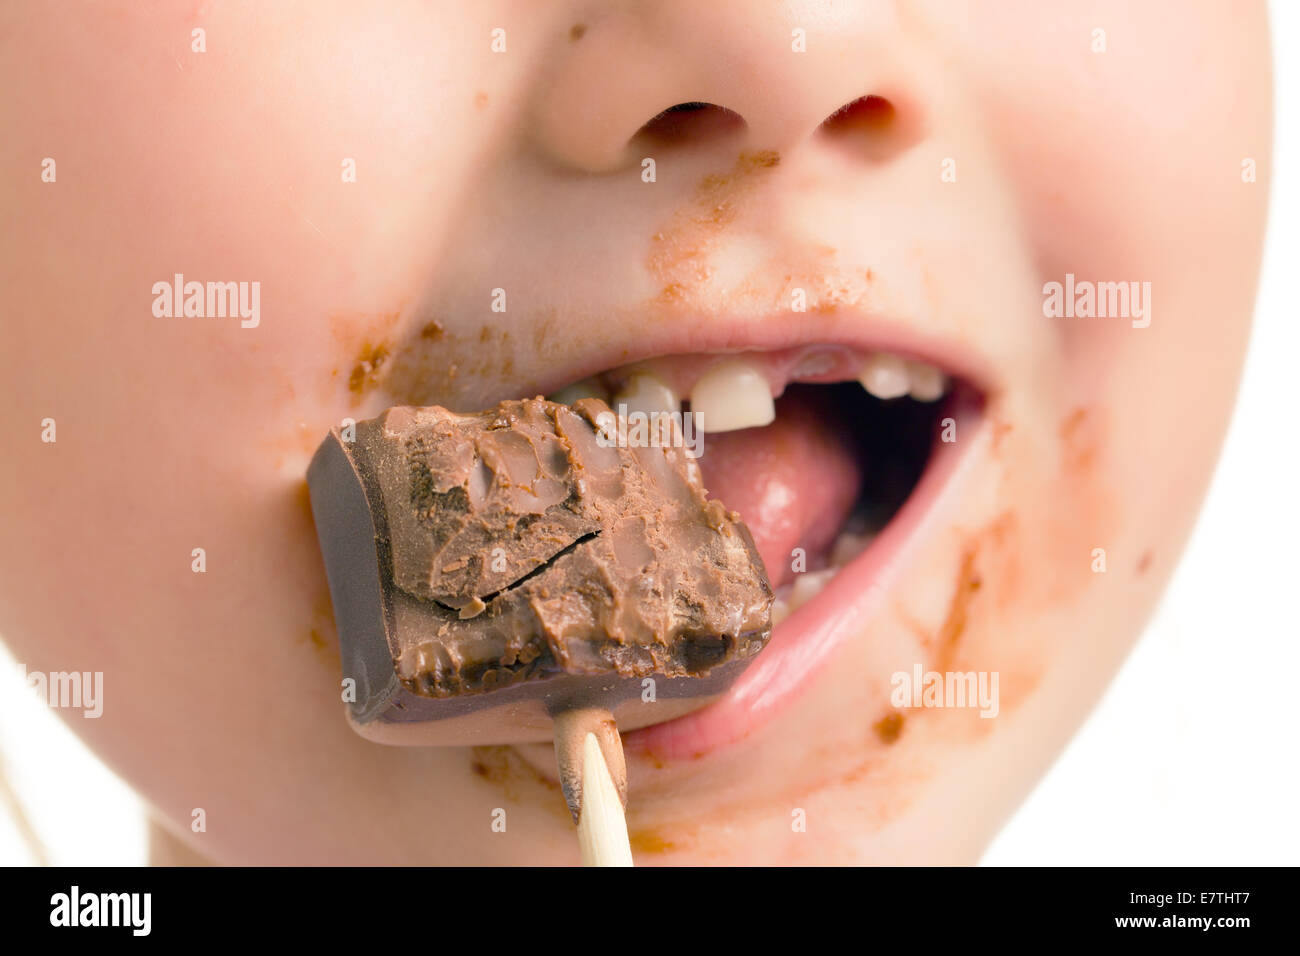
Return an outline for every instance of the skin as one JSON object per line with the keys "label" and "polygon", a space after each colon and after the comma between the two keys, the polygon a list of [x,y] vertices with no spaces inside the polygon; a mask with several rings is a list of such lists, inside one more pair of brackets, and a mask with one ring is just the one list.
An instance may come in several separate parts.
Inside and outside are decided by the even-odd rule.
{"label": "skin", "polygon": [[[189,851],[222,863],[574,863],[573,827],[547,772],[547,748],[441,750],[374,746],[344,725],[328,592],[302,488],[307,459],[329,426],[404,402],[470,408],[545,390],[655,352],[693,352],[707,329],[741,343],[764,327],[793,323],[787,280],[807,288],[820,332],[879,322],[962,354],[981,368],[990,403],[982,426],[963,436],[966,470],[835,656],[795,701],[741,742],[698,760],[666,764],[630,753],[632,844],[640,862],[972,863],[1079,725],[1137,637],[1188,536],[1231,412],[1256,288],[1271,154],[1270,70],[1264,5],[1203,2],[686,3],[388,3],[381,15],[354,3],[103,3],[51,17],[42,3],[7,3],[0,15],[4,206],[0,282],[4,319],[0,544],[0,633],[29,671],[103,671],[103,718],[59,711]],[[912,667],[1000,672],[1001,713],[891,709],[887,675]],[[1140,330],[1124,318],[1044,319],[1042,285],[1065,277],[1152,283],[1153,322]],[[261,322],[153,316],[151,285],[178,272],[197,280],[261,281]],[[706,122],[659,143],[637,131],[666,106],[707,101],[738,113],[744,128]],[[821,124],[843,105],[873,93],[895,107],[888,132]],[[731,211],[710,224],[699,207],[717,199]],[[507,53],[491,53],[489,32],[507,28]],[[790,52],[793,28],[807,29],[807,53]],[[492,289],[507,289],[508,312],[490,311]],[[57,182],[40,181],[42,157],[57,160]],[[657,182],[641,181],[642,157],[657,159]],[[492,809],[508,811],[507,833],[491,832]],[[57,420],[57,443],[40,441],[43,418]],[[744,166],[761,151],[777,153],[774,167]],[[206,53],[191,50],[192,28],[206,29]],[[193,548],[206,549],[206,573],[191,571]],[[1258,161],[1257,182],[1242,182],[1245,157]],[[341,181],[346,157],[356,159],[356,183]]]}

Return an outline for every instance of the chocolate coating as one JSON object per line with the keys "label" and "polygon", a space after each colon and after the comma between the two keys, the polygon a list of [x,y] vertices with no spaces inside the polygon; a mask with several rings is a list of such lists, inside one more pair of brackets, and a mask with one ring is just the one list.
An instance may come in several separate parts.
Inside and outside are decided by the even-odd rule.
{"label": "chocolate coating", "polygon": [[395,408],[355,426],[355,442],[335,428],[318,449],[307,476],[335,608],[346,675],[358,681],[353,723],[433,720],[540,698],[549,712],[576,702],[609,706],[640,696],[642,678],[656,674],[657,694],[672,700],[720,693],[770,636],[772,591],[748,530],[736,514],[707,499],[696,467],[681,448],[603,446],[596,422],[609,407],[595,399],[565,406],[540,399],[506,402],[484,413],[461,415],[439,408]]}

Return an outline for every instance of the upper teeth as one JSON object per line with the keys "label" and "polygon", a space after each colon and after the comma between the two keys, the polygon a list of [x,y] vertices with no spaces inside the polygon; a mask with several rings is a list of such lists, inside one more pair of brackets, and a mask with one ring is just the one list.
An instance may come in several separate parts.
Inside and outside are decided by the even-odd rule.
{"label": "upper teeth", "polygon": [[934,401],[943,395],[946,383],[943,373],[936,367],[922,362],[905,360],[898,356],[886,353],[875,353],[866,360],[859,375],[859,381],[869,393],[880,399],[894,399],[908,394],[920,401]]}
{"label": "upper teeth", "polygon": [[549,400],[562,404],[571,404],[583,398],[598,398],[604,401],[608,401],[609,396],[607,391],[597,378],[590,377],[567,386],[548,396]]}
{"label": "upper teeth", "polygon": [[647,373],[637,373],[630,377],[617,392],[611,404],[618,410],[618,406],[625,406],[627,412],[643,412],[648,414],[655,412],[672,412],[680,410],[680,400],[671,387],[654,375]]}
{"label": "upper teeth", "polygon": [[800,573],[794,582],[789,599],[791,610],[797,609],[821,591],[837,572],[837,568],[828,568],[820,571]]}
{"label": "upper teeth", "polygon": [[921,401],[933,401],[939,399],[944,393],[946,386],[946,378],[943,372],[935,366],[912,360],[908,365],[911,382],[910,394],[912,398]]}
{"label": "upper teeth", "polygon": [[[697,380],[690,394],[692,410],[700,413],[701,431],[717,433],[767,425],[776,418],[770,384],[757,364],[743,359],[731,359],[712,366]],[[935,365],[880,351],[867,357],[860,369],[859,381],[868,392],[879,399],[894,399],[907,395],[918,401],[930,402],[942,398],[948,385],[946,375]],[[598,378],[587,378],[550,395],[550,399],[570,405],[581,398],[595,397],[625,408],[625,412],[672,412],[680,410],[680,397],[670,385],[651,372],[642,370],[630,375],[612,397]]]}
{"label": "upper teeth", "polygon": [[892,399],[908,394],[911,382],[907,367],[903,360],[897,356],[878,352],[868,358],[860,371],[859,380],[869,393],[881,399]]}
{"label": "upper teeth", "polygon": [[723,432],[768,425],[775,420],[774,403],[768,381],[754,365],[743,360],[732,360],[710,367],[696,382],[690,396],[692,412],[699,412],[699,428],[706,433]]}

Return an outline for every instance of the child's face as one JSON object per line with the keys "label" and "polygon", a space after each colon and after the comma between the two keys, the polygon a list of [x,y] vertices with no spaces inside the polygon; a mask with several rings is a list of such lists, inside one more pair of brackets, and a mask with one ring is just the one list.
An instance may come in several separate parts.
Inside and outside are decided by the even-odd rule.
{"label": "child's face", "polygon": [[[1227,422],[1253,306],[1271,150],[1268,40],[1263,6],[1213,2],[591,3],[314,3],[99,5],[49,16],[43,3],[10,10],[3,41],[5,229],[3,235],[5,506],[0,512],[0,630],[29,671],[103,671],[104,715],[73,726],[200,851],[227,862],[570,862],[578,855],[547,747],[422,749],[375,746],[346,728],[330,602],[302,481],[309,455],[330,426],[402,403],[478,408],[655,356],[844,345],[853,362],[879,347],[931,358],[982,389],[984,412],[956,426],[957,463],[862,560],[776,631],[746,700],[629,741],[632,844],[640,862],[971,862],[1067,740],[1135,640],[1186,539]],[[257,319],[155,316],[155,282],[260,282]],[[893,706],[896,672],[995,672],[998,710]],[[1150,293],[1109,317],[1045,317],[1045,283],[1133,282]],[[665,107],[694,100],[722,105],[744,122],[683,114],[675,131],[637,132]],[[842,106],[868,94],[888,99],[893,117],[820,125]],[[656,363],[686,393],[700,360]],[[768,565],[785,578],[791,554],[768,548]],[[806,512],[817,479],[791,479]],[[493,832],[493,809],[507,809],[507,833]],[[44,418],[56,420],[57,443],[41,441]],[[204,808],[206,833],[187,825]]]}

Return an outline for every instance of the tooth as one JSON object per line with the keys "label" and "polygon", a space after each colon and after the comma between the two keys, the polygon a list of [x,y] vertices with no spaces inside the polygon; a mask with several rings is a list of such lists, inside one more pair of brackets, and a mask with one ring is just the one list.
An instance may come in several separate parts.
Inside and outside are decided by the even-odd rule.
{"label": "tooth", "polygon": [[774,599],[771,611],[772,624],[774,627],[783,621],[791,612],[788,602],[782,598],[778,597]]}
{"label": "tooth", "polygon": [[841,567],[847,564],[864,551],[874,538],[872,534],[857,534],[849,532],[845,532],[840,534],[834,543],[830,558],[832,566]]}
{"label": "tooth", "polygon": [[706,371],[695,384],[690,397],[692,411],[700,413],[700,430],[707,433],[717,433],[767,425],[775,419],[774,403],[769,386],[764,376],[751,364],[742,360],[733,360],[714,366]]}
{"label": "tooth", "polygon": [[583,398],[598,398],[607,402],[609,398],[608,392],[596,377],[589,377],[567,386],[546,397],[551,401],[570,405]]}
{"label": "tooth", "polygon": [[911,385],[909,394],[914,399],[925,402],[935,401],[943,396],[946,386],[946,381],[943,372],[933,365],[916,361],[908,362],[908,369]]}
{"label": "tooth", "polygon": [[622,385],[614,396],[611,404],[617,412],[619,405],[625,405],[628,412],[671,412],[680,410],[680,400],[671,387],[656,376],[650,373],[642,372],[633,375]]}
{"label": "tooth", "polygon": [[893,399],[908,394],[911,382],[908,368],[905,362],[897,356],[884,353],[876,353],[866,359],[859,376],[859,381],[868,392],[880,399]]}
{"label": "tooth", "polygon": [[792,587],[789,603],[792,611],[799,608],[823,589],[826,584],[835,574],[835,569],[826,569],[821,571],[800,573]]}

